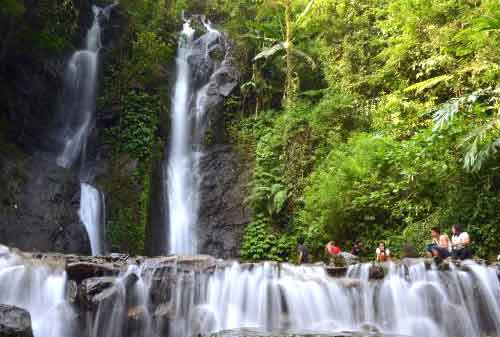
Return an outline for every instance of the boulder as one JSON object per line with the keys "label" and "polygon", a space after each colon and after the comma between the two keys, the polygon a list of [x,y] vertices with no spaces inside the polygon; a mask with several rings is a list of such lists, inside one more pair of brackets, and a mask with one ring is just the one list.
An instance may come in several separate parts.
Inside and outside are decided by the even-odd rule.
{"label": "boulder", "polygon": [[25,310],[17,307],[5,305],[0,305],[0,337],[33,337],[33,333],[31,323],[31,318],[29,313]]}
{"label": "boulder", "polygon": [[348,268],[346,267],[327,266],[326,266],[325,269],[328,274],[329,275],[333,277],[342,277],[346,275],[347,271]]}
{"label": "boulder", "polygon": [[369,278],[372,279],[383,279],[385,276],[385,271],[382,265],[377,265],[375,264],[371,266],[369,270]]}
{"label": "boulder", "polygon": [[348,252],[341,252],[339,255],[343,256],[346,267],[347,266],[353,265],[359,263],[360,261],[359,257]]}
{"label": "boulder", "polygon": [[69,279],[77,281],[79,283],[83,280],[88,278],[97,277],[118,275],[120,269],[108,263],[100,264],[102,263],[82,262],[76,262],[74,263],[69,263],[66,268]]}

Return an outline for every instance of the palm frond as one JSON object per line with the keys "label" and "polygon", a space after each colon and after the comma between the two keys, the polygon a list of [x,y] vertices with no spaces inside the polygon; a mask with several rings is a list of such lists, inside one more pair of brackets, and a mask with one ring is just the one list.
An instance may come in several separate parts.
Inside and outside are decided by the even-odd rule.
{"label": "palm frond", "polygon": [[448,123],[452,121],[458,112],[460,108],[461,102],[461,98],[455,98],[445,103],[434,113],[433,118],[433,130],[435,131],[440,130],[445,127]]}
{"label": "palm frond", "polygon": [[272,56],[278,52],[287,48],[283,42],[280,42],[269,48],[266,48],[256,55],[253,59],[254,62],[258,60],[263,58],[267,58]]}
{"label": "palm frond", "polygon": [[305,17],[306,17],[313,7],[315,0],[310,0],[309,2],[303,11],[297,18],[295,22],[296,25],[300,25],[303,21]]}
{"label": "palm frond", "polygon": [[440,83],[451,80],[453,77],[453,75],[442,75],[431,78],[414,84],[404,89],[404,92],[415,92],[417,95],[425,90],[433,87]]}

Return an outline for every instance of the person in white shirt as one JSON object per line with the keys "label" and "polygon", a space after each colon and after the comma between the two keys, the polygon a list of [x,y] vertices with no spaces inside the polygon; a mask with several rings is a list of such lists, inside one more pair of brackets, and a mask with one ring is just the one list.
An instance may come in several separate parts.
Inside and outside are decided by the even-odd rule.
{"label": "person in white shirt", "polygon": [[452,225],[452,236],[451,240],[452,256],[462,260],[471,258],[471,255],[469,247],[470,243],[470,237],[468,233],[461,230],[460,226],[456,225]]}
{"label": "person in white shirt", "polygon": [[390,250],[387,248],[385,248],[385,244],[384,242],[380,242],[376,250],[376,262],[383,262],[390,261]]}

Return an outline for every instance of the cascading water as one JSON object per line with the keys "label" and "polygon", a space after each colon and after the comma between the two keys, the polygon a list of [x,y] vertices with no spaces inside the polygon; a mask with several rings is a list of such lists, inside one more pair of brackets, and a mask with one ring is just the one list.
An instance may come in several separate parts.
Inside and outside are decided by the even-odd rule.
{"label": "cascading water", "polygon": [[[85,168],[86,150],[88,137],[95,123],[95,107],[99,59],[99,51],[102,47],[100,17],[109,18],[111,9],[117,5],[116,2],[104,8],[93,6],[94,19],[91,27],[87,33],[85,48],[74,53],[69,62],[65,74],[61,113],[62,117],[59,123],[63,126],[59,133],[63,141],[63,148],[57,159],[57,164],[62,167],[69,168],[79,161],[80,165],[80,174],[83,175]],[[100,192],[94,187],[82,181],[81,190],[80,218],[85,226],[91,242],[92,255],[103,254],[102,232],[103,216],[104,212],[102,207],[104,200]]]}
{"label": "cascading water", "polygon": [[100,255],[104,254],[103,237],[103,225],[105,216],[104,213],[104,199],[100,191],[87,183],[81,183],[81,194],[79,215],[88,233],[91,245],[91,250],[93,255]]}
{"label": "cascading water", "polygon": [[57,159],[58,165],[67,168],[71,166],[79,159],[83,162],[86,156],[86,147],[88,135],[94,121],[94,117],[96,94],[98,67],[98,54],[101,47],[101,29],[99,21],[99,16],[103,10],[95,6],[93,7],[94,17],[93,23],[87,34],[85,50],[76,51],[71,58],[68,64],[65,75],[64,86],[62,110],[63,114],[63,125],[62,136],[64,140],[64,147]]}
{"label": "cascading water", "polygon": [[351,268],[346,278],[335,279],[328,276],[323,266],[297,266],[266,263],[257,265],[246,266],[235,263],[229,267],[219,268],[207,279],[204,275],[190,275],[195,279],[200,276],[198,283],[193,281],[191,287],[177,287],[173,299],[181,299],[174,315],[176,319],[171,324],[176,327],[170,337],[182,337],[231,329],[256,328],[266,331],[286,330],[291,331],[334,332],[370,332],[421,337],[500,336],[500,285],[494,269],[467,262],[462,269],[454,268],[449,271],[427,270],[423,262],[407,265],[390,264],[388,273],[383,281],[369,280],[367,271],[372,264],[359,265]]}
{"label": "cascading water", "polygon": [[[242,264],[211,260],[203,257],[181,258],[158,258],[144,261],[133,259],[111,285],[106,285],[110,277],[88,279],[92,282],[104,282],[101,286],[90,286],[88,293],[80,293],[80,299],[88,298],[85,303],[70,307],[67,297],[69,283],[62,264],[43,264],[39,261],[25,260],[16,254],[3,252],[0,246],[0,302],[24,307],[30,311],[34,325],[35,337],[168,337],[204,336],[220,331],[249,329],[257,331],[257,336],[280,331],[303,334],[401,336],[428,337],[500,337],[500,284],[495,269],[468,261],[457,267],[450,263],[448,269],[440,270],[434,265],[430,268],[421,260],[414,260],[399,264],[388,264],[385,279],[369,280],[371,264],[356,265],[349,268],[346,277],[336,278],[329,276],[322,265],[297,266],[276,263]],[[85,332],[74,326],[85,312]]]}
{"label": "cascading water", "polygon": [[31,318],[34,337],[65,337],[72,336],[74,320],[76,319],[76,314],[66,298],[67,278],[64,265],[56,266],[51,266],[39,263],[28,263],[20,256],[8,253],[6,249],[2,255],[1,250],[5,247],[0,246],[0,303],[20,307],[29,311]]}
{"label": "cascading water", "polygon": [[190,20],[184,23],[179,42],[176,62],[177,74],[172,102],[172,136],[170,146],[170,154],[166,173],[167,179],[165,184],[168,194],[169,216],[165,220],[168,236],[169,253],[192,255],[197,252],[196,225],[198,219],[200,178],[199,169],[199,160],[201,156],[201,145],[204,137],[207,105],[206,101],[207,91],[211,81],[211,77],[221,65],[212,59],[210,53],[219,47],[219,41],[220,33],[203,19],[203,23],[207,32],[195,40],[195,31],[190,25]]}

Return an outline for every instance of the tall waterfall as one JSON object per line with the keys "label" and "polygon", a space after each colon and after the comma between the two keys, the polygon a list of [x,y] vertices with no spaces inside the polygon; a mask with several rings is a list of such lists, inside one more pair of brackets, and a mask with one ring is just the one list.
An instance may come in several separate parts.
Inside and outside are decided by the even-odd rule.
{"label": "tall waterfall", "polygon": [[76,51],[71,58],[67,66],[64,82],[63,101],[62,107],[64,128],[62,134],[64,141],[64,147],[57,159],[58,165],[67,168],[73,165],[78,159],[83,163],[86,156],[86,148],[88,135],[94,124],[94,118],[97,83],[98,65],[98,54],[101,47],[101,29],[99,21],[99,15],[103,12],[99,7],[93,6],[94,17],[93,24],[87,33],[85,49]]}
{"label": "tall waterfall", "polygon": [[170,145],[170,155],[166,171],[167,180],[165,185],[168,192],[168,202],[169,210],[168,217],[165,221],[165,226],[169,235],[168,240],[169,252],[177,254],[193,255],[197,252],[196,224],[198,219],[199,203],[199,191],[200,181],[199,162],[205,127],[207,105],[206,96],[211,77],[216,71],[220,64],[212,60],[210,53],[219,47],[219,32],[203,19],[206,33],[197,39],[194,38],[196,32],[191,26],[189,20],[185,22],[180,36],[176,62],[177,73],[172,104],[172,122],[171,126],[172,134]]}
{"label": "tall waterfall", "polygon": [[[104,8],[93,6],[94,19],[86,37],[85,49],[74,52],[68,64],[65,74],[61,113],[62,117],[60,123],[63,129],[59,131],[59,135],[63,140],[63,148],[57,159],[57,164],[62,167],[69,168],[79,161],[81,176],[85,171],[86,150],[88,137],[95,125],[95,110],[99,57],[99,51],[102,47],[100,17],[109,18],[111,9],[118,4],[116,2]],[[94,187],[82,181],[81,190],[80,218],[86,229],[91,243],[92,255],[103,254],[103,238],[102,234],[103,218],[104,213],[102,207],[104,200],[101,193]]]}

